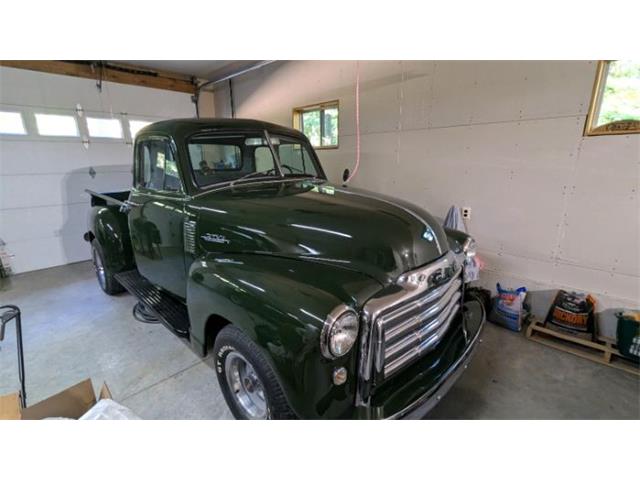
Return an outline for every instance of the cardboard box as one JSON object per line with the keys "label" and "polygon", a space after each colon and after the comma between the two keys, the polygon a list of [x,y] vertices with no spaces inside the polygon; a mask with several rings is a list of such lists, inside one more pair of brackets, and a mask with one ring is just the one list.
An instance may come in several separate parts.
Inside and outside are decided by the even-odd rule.
{"label": "cardboard box", "polygon": [[113,399],[106,383],[102,385],[98,397],[95,396],[93,385],[89,378],[79,383],[24,409],[21,408],[19,393],[14,393],[0,397],[0,420],[36,420],[54,417],[60,417],[78,419],[96,404],[98,400],[107,399]]}

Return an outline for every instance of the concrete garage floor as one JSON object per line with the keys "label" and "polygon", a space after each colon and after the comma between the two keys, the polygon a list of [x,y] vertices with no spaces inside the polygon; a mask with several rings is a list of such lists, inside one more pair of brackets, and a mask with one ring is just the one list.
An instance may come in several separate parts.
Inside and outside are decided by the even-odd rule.
{"label": "concrete garage floor", "polygon": [[[217,384],[217,379],[209,361],[199,359],[188,347],[162,326],[135,322],[130,313],[136,301],[128,293],[110,297],[100,291],[89,261],[15,276],[0,286],[0,304],[13,303],[22,308],[28,403],[32,404],[88,377],[92,378],[96,389],[103,380],[108,383],[115,399],[146,419],[232,419]],[[476,357],[466,373],[428,417],[436,419],[605,419],[640,419],[640,380],[634,375],[551,349],[527,340],[522,335],[487,324]],[[0,395],[18,390],[14,327],[13,322],[8,328],[4,343],[0,343]]]}

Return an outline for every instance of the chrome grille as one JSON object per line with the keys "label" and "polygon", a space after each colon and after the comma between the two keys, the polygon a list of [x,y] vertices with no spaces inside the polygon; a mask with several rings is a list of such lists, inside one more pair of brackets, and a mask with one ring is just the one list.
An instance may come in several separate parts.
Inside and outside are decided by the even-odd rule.
{"label": "chrome grille", "polygon": [[462,281],[459,274],[444,285],[411,302],[406,312],[399,315],[395,312],[380,316],[384,341],[383,360],[383,369],[385,377],[390,376],[404,366],[433,349],[448,329],[449,325],[460,307]]}
{"label": "chrome grille", "polygon": [[397,285],[399,289],[391,294],[373,299],[366,304],[364,309],[368,330],[361,357],[361,378],[366,381],[371,378],[372,370],[386,378],[391,376],[435,348],[448,330],[451,323],[462,306],[463,284],[461,264],[453,253],[449,253],[434,263],[403,275],[399,279]]}

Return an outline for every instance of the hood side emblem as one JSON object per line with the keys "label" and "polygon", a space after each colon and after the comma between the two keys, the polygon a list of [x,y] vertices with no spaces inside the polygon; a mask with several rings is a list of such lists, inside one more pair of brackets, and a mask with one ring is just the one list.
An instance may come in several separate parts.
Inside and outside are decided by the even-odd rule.
{"label": "hood side emblem", "polygon": [[224,235],[216,234],[206,233],[202,235],[201,236],[202,240],[206,241],[206,242],[222,244],[229,244],[230,242]]}

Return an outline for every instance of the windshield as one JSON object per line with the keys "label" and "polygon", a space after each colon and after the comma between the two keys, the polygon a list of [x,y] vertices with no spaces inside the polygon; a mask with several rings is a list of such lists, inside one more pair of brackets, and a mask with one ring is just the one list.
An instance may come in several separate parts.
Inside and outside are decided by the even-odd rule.
{"label": "windshield", "polygon": [[309,146],[299,139],[276,135],[270,137],[272,146],[280,158],[280,170],[265,137],[262,133],[217,133],[195,136],[188,141],[188,149],[191,167],[196,184],[200,187],[252,179],[281,178],[281,174],[286,177],[317,177],[320,171]]}

